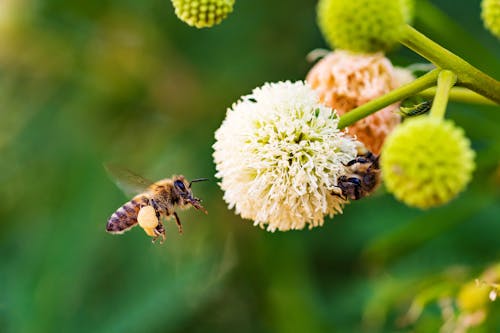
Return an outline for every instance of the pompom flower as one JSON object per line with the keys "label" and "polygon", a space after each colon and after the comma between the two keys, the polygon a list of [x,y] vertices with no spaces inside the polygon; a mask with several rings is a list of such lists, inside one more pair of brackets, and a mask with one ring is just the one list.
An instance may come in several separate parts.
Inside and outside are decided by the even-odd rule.
{"label": "pompom flower", "polygon": [[189,25],[199,28],[211,27],[219,23],[226,18],[228,14],[232,12],[235,0],[172,0],[172,1],[177,17]]}
{"label": "pompom flower", "polygon": [[482,9],[481,16],[483,20],[484,26],[494,35],[498,38],[500,38],[500,1],[496,0],[483,0],[481,4]]}
{"label": "pompom flower", "polygon": [[[400,85],[399,78],[390,61],[382,53],[370,54],[354,54],[350,52],[337,50],[328,54],[313,67],[308,74],[306,80],[318,93],[321,101],[328,106],[334,109],[341,115],[369,101],[387,93]],[[378,154],[386,137],[400,121],[400,116],[395,112],[397,104],[387,107],[357,122],[349,127],[349,133],[356,136],[372,153]]]}
{"label": "pompom flower", "polygon": [[221,179],[220,186],[225,191],[224,200],[244,218],[254,220],[254,225],[267,226],[268,231],[310,228],[322,225],[325,216],[343,212],[342,208],[346,201],[337,196],[331,194],[338,178],[344,171],[344,164],[356,157],[356,142],[337,128],[338,118],[335,112],[330,108],[320,104],[317,94],[306,84],[300,81],[293,83],[289,81],[269,84],[253,90],[252,94],[243,97],[228,110],[226,117],[221,126],[215,133],[214,156],[217,172],[216,177]]}
{"label": "pompom flower", "polygon": [[430,116],[420,116],[404,122],[389,135],[383,147],[381,157],[381,169],[387,189],[394,194],[396,198],[411,206],[422,208],[437,206],[447,203],[463,190],[470,180],[474,169],[474,152],[470,146],[470,141],[465,137],[462,129],[455,126],[451,120],[443,120]]}
{"label": "pompom flower", "polygon": [[331,47],[363,53],[370,53],[391,50],[397,43],[400,36],[400,30],[405,24],[410,22],[413,15],[414,0],[402,0],[398,1],[390,0],[379,1],[371,0],[320,0],[317,7],[318,19],[318,25],[324,37]]}

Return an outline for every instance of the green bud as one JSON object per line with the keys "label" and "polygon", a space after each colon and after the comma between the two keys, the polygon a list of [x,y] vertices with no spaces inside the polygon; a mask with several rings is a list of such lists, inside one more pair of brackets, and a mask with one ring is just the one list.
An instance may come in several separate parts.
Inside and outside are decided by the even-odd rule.
{"label": "green bud", "polygon": [[475,166],[474,161],[475,154],[470,145],[470,141],[466,138],[462,129],[455,126],[452,121],[439,119],[429,116],[419,116],[407,120],[398,127],[386,138],[381,155],[381,166],[384,182],[389,192],[393,193],[396,198],[410,206],[421,208],[428,208],[445,204],[451,200],[464,190],[471,178]]}
{"label": "green bud", "polygon": [[234,0],[171,0],[175,9],[175,12],[179,19],[191,26],[198,28],[212,27],[213,26],[220,23],[233,10]]}
{"label": "green bud", "polygon": [[320,0],[317,7],[318,17],[318,23],[323,36],[332,48],[337,48],[360,53],[372,53],[380,51],[387,51],[395,47],[399,40],[400,36],[400,32],[406,23],[410,23],[413,16],[414,4],[414,0],[386,0],[382,1],[370,0]]}
{"label": "green bud", "polygon": [[481,4],[482,10],[481,16],[483,20],[485,27],[494,35],[498,38],[500,38],[500,0],[483,0]]}

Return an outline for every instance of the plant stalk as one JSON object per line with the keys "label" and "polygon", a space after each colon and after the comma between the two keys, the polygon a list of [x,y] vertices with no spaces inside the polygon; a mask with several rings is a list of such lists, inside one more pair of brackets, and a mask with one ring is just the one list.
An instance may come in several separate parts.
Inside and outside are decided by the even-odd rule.
{"label": "plant stalk", "polygon": [[430,116],[442,119],[445,114],[449,96],[450,91],[453,86],[457,80],[457,76],[454,72],[447,70],[442,70],[439,74],[438,78],[437,89],[435,97],[433,101],[432,106],[430,113]]}
{"label": "plant stalk", "polygon": [[[466,88],[462,87],[453,87],[450,91],[449,96],[449,100],[454,102],[458,102],[471,104],[486,105],[497,105],[496,103]],[[419,96],[429,99],[433,99],[436,93],[436,87],[432,87],[418,93],[418,97]]]}
{"label": "plant stalk", "polygon": [[416,94],[426,89],[435,85],[439,75],[440,69],[434,69],[413,81],[398,88],[382,96],[364,104],[356,108],[341,116],[339,122],[338,127],[341,129],[350,125],[361,119],[366,117],[379,110],[389,105]]}
{"label": "plant stalk", "polygon": [[457,76],[457,85],[466,87],[499,104],[500,102],[500,82],[489,76],[473,66],[458,56],[428,38],[409,25],[407,25],[403,28],[400,42],[404,45],[422,56],[433,63],[438,67],[453,71]]}

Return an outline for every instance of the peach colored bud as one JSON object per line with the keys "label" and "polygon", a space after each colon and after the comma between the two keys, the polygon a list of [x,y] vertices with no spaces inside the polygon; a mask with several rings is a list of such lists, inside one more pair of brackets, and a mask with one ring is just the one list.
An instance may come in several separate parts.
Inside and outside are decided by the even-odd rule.
{"label": "peach colored bud", "polygon": [[[370,54],[354,54],[346,51],[338,50],[329,54],[315,65],[308,74],[306,80],[318,93],[321,101],[326,105],[336,110],[339,116],[371,100],[381,96],[392,90],[400,85],[392,64],[382,53]],[[349,127],[349,133],[355,136],[373,152],[379,154],[385,138],[400,121],[400,117],[395,111],[398,105],[394,104],[383,109],[372,115],[361,120]]]}

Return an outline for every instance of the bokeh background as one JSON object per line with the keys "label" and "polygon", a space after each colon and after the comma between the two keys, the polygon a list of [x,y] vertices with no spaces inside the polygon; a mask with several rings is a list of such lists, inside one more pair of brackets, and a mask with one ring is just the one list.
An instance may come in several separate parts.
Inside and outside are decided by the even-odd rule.
{"label": "bokeh background", "polygon": [[[253,226],[228,210],[217,185],[212,157],[213,134],[223,120],[226,109],[241,96],[267,81],[303,79],[311,65],[304,58],[309,51],[326,46],[315,23],[315,0],[237,0],[232,14],[219,26],[198,31],[177,20],[169,0],[99,0],[76,1],[54,0],[0,0],[0,332],[436,332],[444,325],[438,297],[456,295],[461,285],[480,275],[490,265],[500,261],[500,149],[500,108],[451,103],[446,114],[466,130],[477,152],[478,169],[468,190],[445,207],[423,211],[408,208],[384,192],[346,207],[344,214],[316,229],[272,234]],[[154,180],[182,172],[187,178],[210,177],[212,181],[196,184],[195,194],[203,199],[209,215],[192,210],[180,213],[185,234],[179,235],[173,222],[167,223],[167,242],[154,246],[140,228],[119,236],[108,235],[104,229],[108,216],[127,199],[102,168],[105,162],[118,163]],[[479,1],[420,1],[414,26],[498,79],[500,75],[500,43],[482,27]],[[487,305],[487,319],[474,332],[500,332],[500,307],[497,302]],[[388,55],[396,65],[404,66],[424,60],[402,47]],[[412,319],[407,312],[418,297],[423,300],[420,314]]]}

